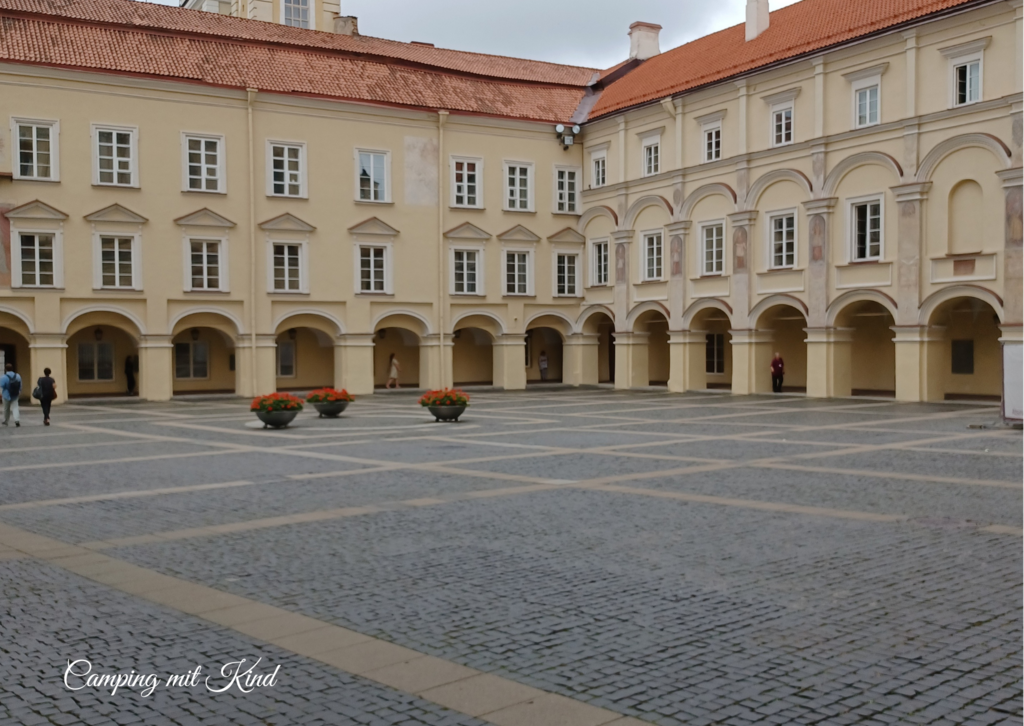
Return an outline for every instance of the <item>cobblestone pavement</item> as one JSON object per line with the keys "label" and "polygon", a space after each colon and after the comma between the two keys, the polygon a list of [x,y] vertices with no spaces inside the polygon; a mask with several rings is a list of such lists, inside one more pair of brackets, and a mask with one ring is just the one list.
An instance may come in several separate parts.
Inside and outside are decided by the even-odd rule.
{"label": "cobblestone pavement", "polygon": [[[978,404],[899,404],[886,401],[533,389],[525,393],[479,393],[459,425],[434,424],[407,394],[361,399],[335,422],[304,414],[287,431],[256,430],[244,405],[234,400],[63,406],[45,430],[28,414],[22,428],[0,434],[0,723],[35,724],[562,724],[1022,724],[1021,432],[968,427],[995,422],[998,409]],[[172,674],[258,656],[281,670],[277,686],[246,693],[186,689],[69,691],[61,682],[68,659],[89,658],[95,670]],[[264,617],[305,616],[315,635],[292,640],[192,607],[186,592],[252,607]],[[347,633],[367,642],[366,662],[322,657],[314,641]],[[459,673],[422,684],[386,671],[413,652],[436,673]],[[115,565],[154,579],[154,595],[131,579],[106,576]]]}

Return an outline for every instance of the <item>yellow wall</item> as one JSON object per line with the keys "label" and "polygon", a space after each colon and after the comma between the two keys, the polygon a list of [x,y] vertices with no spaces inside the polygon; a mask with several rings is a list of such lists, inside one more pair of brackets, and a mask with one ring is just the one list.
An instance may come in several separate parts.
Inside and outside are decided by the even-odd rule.
{"label": "yellow wall", "polygon": [[[209,354],[209,376],[205,379],[174,379],[174,394],[213,392],[235,392],[236,374],[230,367],[230,358],[236,352],[221,332],[211,328],[196,328],[199,332],[198,341],[207,343]],[[192,342],[191,329],[180,333],[172,339],[173,343]],[[173,350],[168,354],[173,356]],[[172,357],[172,371],[174,370]]]}
{"label": "yellow wall", "polygon": [[[328,339],[327,345],[322,345],[317,332],[307,328],[295,328],[295,377],[277,377],[277,390],[293,390],[306,391],[318,388],[334,386],[334,350]],[[278,336],[278,342],[289,340],[289,336],[287,332]]]}
{"label": "yellow wall", "polygon": [[378,332],[374,339],[374,386],[382,387],[388,382],[389,356],[394,353],[401,369],[398,380],[399,385],[405,387],[416,387],[420,385],[420,347],[417,335],[402,328],[386,328],[383,339]]}
{"label": "yellow wall", "polygon": [[892,317],[886,312],[876,308],[864,310],[861,314],[854,313],[850,320],[853,330],[850,346],[851,368],[851,383],[853,391],[895,392],[896,378],[896,353],[894,340],[894,333],[890,328],[893,324]]}
{"label": "yellow wall", "polygon": [[[79,380],[78,355],[78,347],[80,343],[96,343],[95,328],[91,327],[79,331],[68,339],[67,358],[67,373],[69,379],[66,384],[66,390],[70,397],[121,394],[127,393],[127,381],[125,373],[126,357],[137,355],[135,343],[130,336],[116,328],[107,326],[102,328],[102,341],[113,343],[114,349],[113,372],[115,378],[111,381],[99,381]],[[136,376],[136,391],[138,384],[140,371]]]}
{"label": "yellow wall", "polygon": [[527,332],[530,342],[530,364],[527,368],[527,380],[531,382],[541,382],[541,375],[538,363],[539,357],[542,351],[546,352],[548,360],[548,381],[561,381],[563,376],[563,360],[562,339],[558,332],[550,328],[533,328]]}
{"label": "yellow wall", "polygon": [[493,384],[493,351],[491,335],[486,331],[476,328],[461,328],[453,341],[453,378],[455,385],[482,384]]}

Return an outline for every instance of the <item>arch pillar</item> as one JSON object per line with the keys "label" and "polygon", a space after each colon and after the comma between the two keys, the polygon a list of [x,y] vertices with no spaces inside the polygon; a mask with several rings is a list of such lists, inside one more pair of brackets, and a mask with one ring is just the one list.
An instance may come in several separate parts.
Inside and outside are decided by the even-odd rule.
{"label": "arch pillar", "polygon": [[[255,356],[251,356],[252,338],[248,335],[237,336],[235,344],[236,378],[236,393],[252,397],[277,391],[276,366],[276,334],[257,334],[256,339]],[[255,358],[255,370],[251,370],[253,357]]]}
{"label": "arch pillar", "polygon": [[682,325],[682,316],[685,305],[685,290],[687,259],[685,252],[687,248],[687,236],[692,224],[689,220],[670,223],[666,228],[669,240],[669,265],[668,293],[669,327],[679,329]]}
{"label": "arch pillar", "polygon": [[[29,337],[29,350],[30,368],[28,372],[22,371],[24,386],[30,391],[34,388],[36,379],[43,375],[43,369],[49,367],[53,373],[53,377],[58,383],[58,397],[54,400],[54,404],[61,404],[67,400],[67,357],[65,352],[67,347],[66,338],[63,334],[36,334]],[[32,405],[36,404],[35,400],[30,398]]]}
{"label": "arch pillar", "polygon": [[649,374],[648,343],[649,333],[643,332],[614,332],[615,346],[615,378],[614,385],[616,389],[627,389],[637,387],[647,387],[650,381]]}
{"label": "arch pillar", "polygon": [[852,395],[851,358],[852,330],[847,328],[817,328],[805,327],[807,351],[807,396],[812,397],[826,398],[835,397],[848,397]]}
{"label": "arch pillar", "polygon": [[335,341],[335,387],[356,395],[368,395],[374,393],[374,334],[347,334],[338,336]]}
{"label": "arch pillar", "polygon": [[809,241],[808,268],[808,324],[816,328],[825,326],[828,304],[828,273],[830,229],[832,222],[832,214],[838,199],[833,197],[805,202],[803,205],[808,216]]}
{"label": "arch pillar", "polygon": [[733,231],[732,297],[734,320],[741,321],[746,319],[750,311],[751,287],[750,263],[753,258],[752,239],[752,228],[757,219],[758,213],[756,209],[728,214],[728,219]]}
{"label": "arch pillar", "polygon": [[139,357],[139,398],[150,401],[169,401],[173,394],[173,350],[172,335],[143,335],[138,347]]}
{"label": "arch pillar", "polygon": [[613,304],[614,316],[616,320],[625,320],[628,314],[630,306],[630,248],[635,235],[635,230],[618,230],[611,233],[614,244],[614,299]]}
{"label": "arch pillar", "polygon": [[770,364],[772,357],[771,345],[773,340],[772,330],[731,330],[733,378],[732,383],[732,393],[739,395],[771,392]]}
{"label": "arch pillar", "polygon": [[917,321],[918,311],[920,303],[920,261],[922,246],[922,207],[931,186],[931,182],[905,184],[892,187],[898,211],[898,221],[896,282],[897,318],[895,322],[899,326],[914,325]]}
{"label": "arch pillar", "polygon": [[599,381],[599,364],[598,360],[599,334],[576,333],[566,337],[563,347],[563,382],[574,386],[587,385],[597,385]]}
{"label": "arch pillar", "polygon": [[895,332],[896,366],[896,400],[904,402],[941,401],[944,397],[941,388],[942,375],[941,370],[943,363],[942,348],[944,328],[932,326],[908,325],[896,325],[891,328]]}
{"label": "arch pillar", "polygon": [[421,337],[420,351],[419,384],[420,388],[437,389],[451,386],[453,371],[453,349],[454,343],[452,334],[441,334],[433,333]]}
{"label": "arch pillar", "polygon": [[506,390],[524,390],[526,386],[526,375],[525,356],[526,340],[523,334],[505,334],[496,337],[493,343],[493,385]]}
{"label": "arch pillar", "polygon": [[706,360],[707,332],[703,330],[688,330],[669,333],[670,367],[670,377],[667,385],[670,392],[683,392],[689,390],[703,390],[707,388]]}

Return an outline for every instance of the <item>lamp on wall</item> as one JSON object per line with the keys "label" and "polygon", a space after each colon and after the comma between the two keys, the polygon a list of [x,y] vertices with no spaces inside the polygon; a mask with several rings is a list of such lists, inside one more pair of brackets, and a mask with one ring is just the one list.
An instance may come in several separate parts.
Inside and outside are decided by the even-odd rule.
{"label": "lamp on wall", "polygon": [[190,336],[192,341],[198,341],[200,336],[200,332],[198,328],[192,328],[190,331]]}
{"label": "lamp on wall", "polygon": [[380,329],[377,334],[379,339],[383,340],[386,336],[386,330],[384,329]]}
{"label": "lamp on wall", "polygon": [[581,130],[580,126],[574,125],[571,127],[567,127],[561,124],[555,126],[556,135],[563,145],[563,149],[568,149],[568,147],[574,144],[575,138],[580,132]]}
{"label": "lamp on wall", "polygon": [[297,332],[295,328],[292,328],[287,331],[288,337],[289,339],[293,341],[295,340],[297,336]]}
{"label": "lamp on wall", "polygon": [[101,341],[103,337],[103,332],[102,328],[96,328],[94,332],[94,337],[96,341]]}

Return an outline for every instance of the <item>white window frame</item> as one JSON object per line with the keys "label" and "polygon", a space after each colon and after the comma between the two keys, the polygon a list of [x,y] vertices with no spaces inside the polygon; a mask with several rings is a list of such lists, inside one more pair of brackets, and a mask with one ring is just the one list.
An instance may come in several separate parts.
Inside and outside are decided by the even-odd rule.
{"label": "white window frame", "polygon": [[[663,228],[654,230],[648,230],[641,233],[640,258],[640,278],[642,282],[646,282],[661,281],[665,280],[666,262],[665,235]],[[658,275],[652,276],[648,275],[648,263],[649,259],[648,244],[648,239],[654,236],[660,237],[659,246],[659,257],[660,255]]]}
{"label": "white window frame", "polygon": [[[607,185],[607,149],[603,149],[591,153],[590,160],[591,188],[600,188]],[[600,177],[596,174],[598,162],[600,162],[602,173]]]}
{"label": "white window frame", "polygon": [[[707,163],[721,160],[722,156],[722,125],[721,120],[706,123],[701,125],[702,163]],[[709,150],[708,139],[708,135],[715,132],[719,133],[718,134],[717,156],[711,156]]]}
{"label": "white window frame", "polygon": [[[59,120],[36,119],[20,117],[11,117],[11,139],[13,175],[14,180],[50,182],[60,182],[60,156],[59,152],[60,124]],[[19,130],[20,126],[45,127],[50,127],[50,177],[45,177],[21,174],[20,151],[20,135]],[[33,169],[38,168],[33,155]],[[33,144],[35,139],[33,134]]]}
{"label": "white window frame", "polygon": [[[530,162],[510,160],[503,160],[503,210],[512,212],[531,213],[535,211],[535,170],[534,163]],[[511,207],[509,195],[510,188],[508,184],[509,171],[510,167],[527,168],[527,201],[528,205],[526,209],[516,208]]]}
{"label": "white window frame", "polygon": [[[449,291],[451,295],[462,297],[485,297],[485,288],[486,268],[484,262],[485,250],[483,246],[477,246],[460,244],[451,246],[449,251],[450,275]],[[476,254],[476,289],[471,292],[457,290],[456,279],[456,255],[460,252],[465,253],[470,252]]]}
{"label": "white window frame", "polygon": [[[552,251],[552,296],[558,298],[567,298],[580,297],[582,288],[581,282],[582,264],[582,256],[579,250],[560,250],[556,249]],[[573,284],[571,290],[567,287],[565,292],[559,292],[559,257],[571,258],[570,257],[574,259]]]}
{"label": "white window frame", "polygon": [[[534,249],[512,247],[502,248],[501,267],[502,291],[504,297],[527,297],[535,295],[534,282]],[[524,254],[527,256],[526,263],[526,292],[509,292],[508,288],[507,271],[507,254]]]}
{"label": "white window frame", "polygon": [[[308,197],[307,175],[308,171],[307,160],[307,148],[305,142],[279,140],[275,139],[268,139],[265,146],[266,160],[266,196],[281,198],[304,199]],[[273,146],[295,147],[299,149],[299,180],[300,193],[296,195],[292,194],[274,192],[273,167]],[[285,185],[287,189],[288,182],[286,180]]]}
{"label": "white window frame", "polygon": [[[183,286],[184,292],[220,292],[218,293],[229,292],[228,261],[228,240],[227,236],[205,235],[183,235],[183,267],[184,273]],[[191,269],[192,265],[191,254],[191,245],[193,241],[210,242],[217,242],[219,246],[219,274],[220,286],[216,288],[193,288]]]}
{"label": "white window frame", "polygon": [[[590,260],[591,264],[590,277],[590,286],[599,287],[611,285],[612,268],[611,261],[611,253],[612,247],[609,239],[605,238],[592,240],[590,244],[591,251]],[[604,246],[604,281],[601,280],[600,271],[600,262],[598,258],[598,248]]]}
{"label": "white window frame", "polygon": [[[102,384],[116,381],[117,375],[117,358],[116,347],[112,341],[96,341],[86,340],[78,343],[76,347],[76,354],[75,379],[77,383],[92,384]],[[81,350],[83,346],[88,346],[94,348],[93,359],[93,371],[97,374],[94,378],[88,379],[81,379],[80,373]],[[111,353],[111,377],[102,379],[98,377],[98,350],[101,345],[109,346]]]}
{"label": "white window frame", "polygon": [[[226,143],[224,135],[218,135],[188,132],[181,132],[182,161],[182,191],[192,193],[227,194],[227,179],[225,162],[226,148]],[[195,139],[204,142],[214,140],[217,144],[217,186],[217,190],[199,189],[190,188],[189,161],[189,141]],[[200,167],[205,171],[206,167],[205,161]],[[207,177],[204,175],[200,178],[205,181]]]}
{"label": "white window frame", "polygon": [[[361,242],[354,245],[354,290],[357,295],[366,295],[370,296],[393,295],[393,248],[391,242]],[[363,248],[380,248],[384,250],[384,291],[364,291],[361,287],[361,266],[362,252]]]}
{"label": "white window frame", "polygon": [[[92,124],[91,129],[91,149],[93,173],[93,185],[98,186],[129,188],[140,188],[139,171],[139,156],[138,145],[139,129],[135,126],[125,126],[106,124]],[[117,133],[130,133],[129,150],[130,150],[129,171],[131,178],[130,184],[116,183],[117,170],[114,171],[115,181],[111,182],[102,182],[100,178],[99,157],[99,134],[106,131]]]}
{"label": "white window frame", "polygon": [[[275,359],[275,373],[277,378],[283,378],[292,379],[297,378],[297,346],[295,340],[290,339],[276,342]],[[291,347],[292,365],[292,370],[291,374],[283,374],[281,371],[281,355],[282,345]]]}
{"label": "white window frame", "polygon": [[[881,89],[880,78],[866,80],[853,84],[853,128],[857,129],[869,127],[881,124]],[[869,111],[864,122],[861,122],[860,111],[860,95],[863,93],[869,93],[873,89],[876,94],[876,116],[873,121],[870,116],[870,99],[868,102],[868,107]]]}
{"label": "white window frame", "polygon": [[[771,147],[776,148],[792,145],[795,140],[795,103],[792,101],[772,105],[770,110],[771,128]],[[786,112],[789,111],[789,140],[784,139],[779,140],[776,127],[777,121],[777,116]]]}
{"label": "white window frame", "polygon": [[[724,219],[701,222],[698,226],[697,246],[698,260],[698,268],[700,271],[700,276],[704,277],[715,276],[724,276],[726,273],[726,224]],[[720,227],[722,232],[721,243],[721,269],[717,270],[709,269],[707,263],[705,230],[715,227]]]}
{"label": "white window frame", "polygon": [[[316,15],[316,0],[308,0],[309,6],[309,23],[308,27],[304,28],[301,26],[285,26],[288,27],[294,27],[302,29],[317,30]],[[285,18],[286,10],[284,0],[281,0],[280,7],[280,19],[279,21],[281,25],[286,25]]]}
{"label": "white window frame", "polygon": [[[797,269],[799,264],[799,227],[800,219],[796,208],[777,210],[766,214],[766,235],[767,269],[772,270],[784,270]],[[774,232],[774,219],[793,216],[793,264],[775,265],[773,244]]]}
{"label": "white window frame", "polygon": [[[972,105],[984,100],[984,52],[992,40],[990,36],[948,47],[939,49],[940,53],[948,59],[949,91],[949,108],[957,108]],[[957,103],[957,68],[978,62],[978,79],[977,98],[968,100],[963,103]]]}
{"label": "white window frame", "polygon": [[[354,153],[354,172],[355,180],[354,199],[357,203],[366,204],[391,204],[391,154],[390,150],[363,148],[355,148]],[[383,199],[363,199],[361,195],[360,154],[380,155],[384,157],[384,178],[382,186],[383,190]]]}
{"label": "white window frame", "polygon": [[[848,262],[861,262],[878,261],[884,259],[885,253],[885,194],[877,194],[847,199],[847,246]],[[875,256],[870,255],[860,258],[856,256],[856,218],[854,210],[856,206],[873,203],[879,204],[879,253]]]}
{"label": "white window frame", "polygon": [[[64,285],[63,272],[63,235],[61,230],[50,229],[35,227],[18,227],[12,221],[10,232],[11,246],[11,287],[15,288],[48,290],[53,289],[63,289]],[[22,276],[21,237],[23,235],[47,235],[53,237],[53,254],[54,278],[52,286],[32,285],[24,285]]]}
{"label": "white window frame", "polygon": [[[211,375],[212,361],[210,355],[210,346],[208,341],[199,341],[185,340],[177,343],[172,343],[172,364],[174,380],[191,381],[201,381],[210,380]],[[194,368],[194,350],[197,345],[203,345],[206,349],[206,375],[202,377],[191,375],[187,377],[178,377],[177,366],[177,345],[189,345],[189,351],[190,373],[192,373]]]}
{"label": "white window frame", "polygon": [[[450,160],[450,185],[451,195],[450,204],[451,208],[484,209],[484,159],[480,158],[457,155],[451,155]],[[459,204],[457,200],[458,196],[456,176],[457,172],[456,163],[476,163],[476,169],[476,202],[472,204],[465,203]],[[464,193],[463,197],[469,196]]]}
{"label": "white window frame", "polygon": [[[142,256],[141,233],[135,232],[109,231],[93,231],[93,290],[98,291],[142,291]],[[102,241],[103,237],[124,238],[132,238],[131,253],[132,285],[128,287],[115,286],[109,287],[103,285],[102,258]]]}
{"label": "white window frame", "polygon": [[[291,239],[267,239],[267,293],[277,295],[286,295],[309,294],[308,242]],[[275,290],[274,245],[299,246],[299,290]]]}
{"label": "white window frame", "polygon": [[[662,167],[661,133],[660,132],[641,136],[641,177],[646,177],[655,176],[661,173]],[[656,167],[652,169],[648,163],[648,153],[650,149],[656,157]]]}
{"label": "white window frame", "polygon": [[[983,55],[980,53],[956,59],[951,59],[950,67],[951,73],[951,95],[952,107],[958,107],[972,105],[979,102],[983,99]],[[976,63],[978,64],[978,80],[977,97],[973,99],[970,98],[970,91],[968,88],[968,99],[963,102],[958,102],[958,84],[957,77],[959,68],[968,67]],[[968,70],[968,80],[970,74]]]}
{"label": "white window frame", "polygon": [[[582,170],[579,166],[559,165],[555,165],[553,173],[553,193],[552,210],[554,214],[580,215],[580,211]],[[559,173],[570,173],[574,173],[574,199],[571,210],[566,200],[566,209],[562,210],[559,209],[560,200],[561,193],[559,189]]]}

